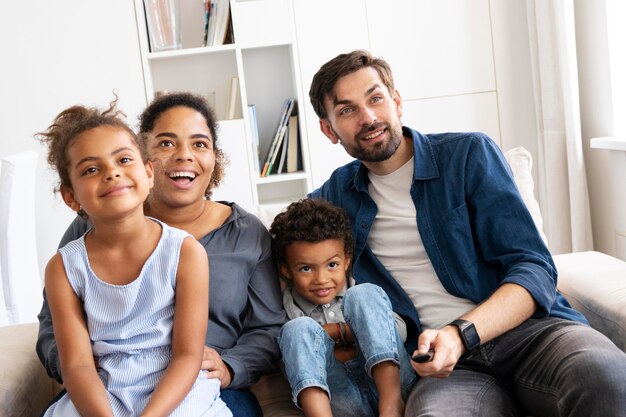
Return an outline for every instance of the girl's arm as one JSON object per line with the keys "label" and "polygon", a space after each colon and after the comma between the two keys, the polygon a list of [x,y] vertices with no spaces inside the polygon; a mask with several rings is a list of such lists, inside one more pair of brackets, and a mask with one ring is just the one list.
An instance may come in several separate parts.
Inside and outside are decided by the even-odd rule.
{"label": "girl's arm", "polygon": [[81,302],[71,287],[66,274],[61,255],[57,253],[47,265],[45,273],[45,287],[54,324],[54,333],[58,348],[64,385],[73,403],[81,415],[88,416],[100,416],[113,417],[113,413],[107,398],[105,388],[97,373],[95,365],[88,331]]}
{"label": "girl's arm", "polygon": [[208,320],[209,269],[207,256],[203,247],[192,236],[183,240],[176,279],[176,289],[172,345],[172,359],[163,376],[157,385],[148,403],[141,414],[142,417],[163,416],[168,416],[186,396],[199,375]]}

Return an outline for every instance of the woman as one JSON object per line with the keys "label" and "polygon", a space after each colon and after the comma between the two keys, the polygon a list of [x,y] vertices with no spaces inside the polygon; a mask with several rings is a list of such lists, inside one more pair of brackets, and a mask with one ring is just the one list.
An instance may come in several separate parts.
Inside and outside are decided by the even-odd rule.
{"label": "woman", "polygon": [[[209,322],[206,338],[202,367],[209,371],[209,377],[219,378],[221,382],[221,396],[235,416],[262,416],[259,403],[248,388],[258,380],[262,372],[272,369],[279,356],[276,338],[286,318],[283,308],[276,268],[272,259],[269,234],[259,220],[234,203],[209,201],[212,189],[219,185],[224,171],[225,158],[217,143],[215,115],[202,98],[188,93],[173,93],[155,99],[140,116],[140,133],[147,146],[149,155],[154,167],[154,187],[145,206],[146,214],[191,234],[203,245],[209,257],[210,280]],[[49,310],[44,292],[44,304],[39,317],[40,325],[37,352],[49,375],[61,382],[60,369]],[[78,217],[66,231],[60,246],[81,236],[91,226],[84,220]]]}

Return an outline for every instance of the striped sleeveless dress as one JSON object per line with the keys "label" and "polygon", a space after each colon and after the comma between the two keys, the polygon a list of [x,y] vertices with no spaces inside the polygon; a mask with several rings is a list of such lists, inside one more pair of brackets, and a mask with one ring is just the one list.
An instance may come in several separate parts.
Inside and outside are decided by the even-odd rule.
{"label": "striped sleeveless dress", "polygon": [[[91,269],[83,236],[59,249],[70,284],[83,304],[94,355],[97,359],[99,375],[105,386],[110,404],[116,417],[138,416],[144,408],[170,361],[173,323],[176,276],[182,240],[190,234],[155,220],[162,226],[162,234],[157,246],[144,265],[138,277],[128,285],[113,285],[100,280]],[[205,416],[228,417],[233,415],[220,398],[219,379],[208,379],[200,372],[190,392],[170,416],[186,417]],[[45,417],[63,417],[80,416],[67,394],[47,410]]]}

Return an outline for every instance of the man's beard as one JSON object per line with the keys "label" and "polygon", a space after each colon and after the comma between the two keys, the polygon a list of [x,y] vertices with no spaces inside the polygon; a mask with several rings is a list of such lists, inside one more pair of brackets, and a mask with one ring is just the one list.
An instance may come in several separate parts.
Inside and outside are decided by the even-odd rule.
{"label": "man's beard", "polygon": [[[402,140],[402,133],[401,129],[395,129],[391,126],[385,123],[376,123],[364,128],[358,133],[355,136],[354,144],[348,146],[345,141],[341,141],[342,145],[348,154],[354,158],[366,162],[381,162],[390,158],[399,147]],[[362,139],[363,137],[380,128],[385,128],[389,135],[388,139],[377,143],[372,147],[367,149],[362,146]]]}

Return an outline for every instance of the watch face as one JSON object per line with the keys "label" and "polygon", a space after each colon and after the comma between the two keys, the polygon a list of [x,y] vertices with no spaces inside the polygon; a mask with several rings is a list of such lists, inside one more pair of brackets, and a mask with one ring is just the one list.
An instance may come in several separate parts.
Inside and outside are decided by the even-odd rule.
{"label": "watch face", "polygon": [[466,347],[468,351],[473,349],[480,345],[480,339],[475,328],[474,323],[466,322],[464,326],[461,328],[461,332],[464,338],[466,343]]}
{"label": "watch face", "polygon": [[474,324],[466,320],[459,319],[454,321],[450,324],[457,326],[459,330],[465,346],[468,352],[473,349],[480,345],[480,338],[475,328]]}

